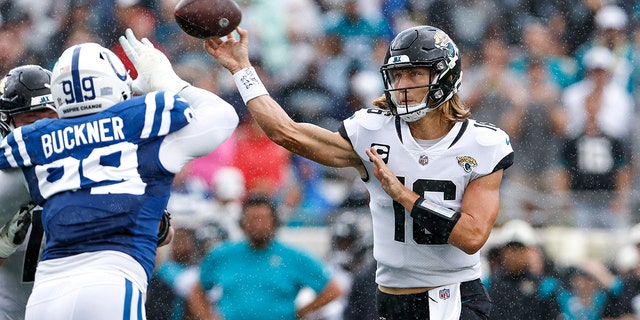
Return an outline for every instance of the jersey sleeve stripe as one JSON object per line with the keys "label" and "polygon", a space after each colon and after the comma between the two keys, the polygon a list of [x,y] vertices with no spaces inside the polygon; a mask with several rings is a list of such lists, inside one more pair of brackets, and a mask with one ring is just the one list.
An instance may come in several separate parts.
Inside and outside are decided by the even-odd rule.
{"label": "jersey sleeve stripe", "polygon": [[20,127],[17,131],[16,129],[14,135],[16,143],[17,144],[20,155],[23,161],[23,166],[31,166],[32,164],[30,157],[27,150],[26,145],[23,139],[22,130]]}
{"label": "jersey sleeve stripe", "polygon": [[145,97],[145,117],[143,129],[141,133],[141,138],[145,139],[150,137],[152,130],[154,122],[154,116],[156,112],[155,94],[147,94]]}
{"label": "jersey sleeve stripe", "polygon": [[158,95],[157,99],[157,103],[164,106],[161,116],[161,122],[160,127],[158,133],[159,136],[163,136],[169,133],[171,122],[171,115],[170,110],[172,110],[174,106],[174,99],[172,94],[165,92],[164,95]]}
{"label": "jersey sleeve stripe", "polygon": [[20,165],[28,166],[32,165],[31,160],[29,156],[24,142],[22,136],[22,128],[17,128],[4,140],[2,145],[4,149],[4,155],[6,159],[10,166],[15,167],[22,166]]}
{"label": "jersey sleeve stripe", "polygon": [[4,156],[11,167],[18,167],[17,163],[14,157],[13,157],[11,145],[9,144],[7,144],[9,139],[10,138],[6,138],[3,143],[4,152]]}

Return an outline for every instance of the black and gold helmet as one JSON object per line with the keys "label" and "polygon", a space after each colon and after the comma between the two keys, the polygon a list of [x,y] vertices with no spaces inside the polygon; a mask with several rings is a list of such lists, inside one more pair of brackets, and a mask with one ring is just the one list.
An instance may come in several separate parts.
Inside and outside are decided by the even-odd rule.
{"label": "black and gold helmet", "polygon": [[[380,69],[385,87],[385,94],[392,113],[401,117],[407,121],[414,121],[423,117],[426,113],[452,98],[460,87],[462,74],[460,53],[456,45],[445,32],[436,27],[424,25],[410,28],[403,31],[396,36],[390,44],[383,63]],[[428,68],[430,72],[430,83],[420,86],[408,88],[395,88],[393,72],[398,70],[418,67]],[[428,92],[421,103],[409,105],[399,103],[392,92],[420,87],[429,87]]]}

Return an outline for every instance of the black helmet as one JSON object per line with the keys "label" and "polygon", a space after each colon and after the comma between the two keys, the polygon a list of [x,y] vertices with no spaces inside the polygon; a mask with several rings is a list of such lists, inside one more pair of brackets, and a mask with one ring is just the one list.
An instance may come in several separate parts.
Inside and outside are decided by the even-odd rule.
{"label": "black helmet", "polygon": [[[385,87],[385,94],[392,113],[400,116],[407,121],[414,121],[420,119],[427,113],[450,99],[459,89],[462,75],[460,55],[457,47],[445,32],[433,26],[418,26],[404,30],[393,39],[386,54],[384,62],[380,69]],[[431,69],[430,84],[422,86],[407,88],[395,88],[391,70],[405,69],[415,67],[423,67]],[[430,87],[422,103],[410,105],[398,105],[392,91],[411,89],[420,87]]]}
{"label": "black helmet", "polygon": [[14,115],[26,112],[41,110],[47,108],[56,111],[52,98],[50,87],[51,76],[51,72],[37,65],[27,65],[13,68],[0,82],[0,130],[3,136],[4,136],[14,128],[13,119]]}

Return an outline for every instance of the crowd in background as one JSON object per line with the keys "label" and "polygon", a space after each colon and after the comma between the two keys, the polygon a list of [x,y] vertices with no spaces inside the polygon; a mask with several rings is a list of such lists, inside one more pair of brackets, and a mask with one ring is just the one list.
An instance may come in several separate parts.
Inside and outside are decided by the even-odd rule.
{"label": "crowd in background", "polygon": [[[509,133],[517,156],[513,167],[505,172],[499,228],[515,219],[537,229],[553,226],[616,230],[631,236],[630,227],[639,222],[637,194],[640,169],[640,133],[636,124],[640,103],[640,2],[628,0],[459,0],[237,0],[243,14],[241,26],[249,31],[252,61],[269,91],[295,120],[315,123],[333,131],[357,109],[370,107],[370,101],[383,93],[379,69],[389,42],[397,32],[417,24],[430,24],[445,30],[461,49],[464,81],[459,94],[476,120],[494,123]],[[178,74],[186,81],[217,93],[236,107],[242,123],[232,137],[212,154],[193,161],[176,177],[169,209],[178,228],[172,251],[183,251],[164,258],[187,267],[196,266],[207,250],[220,240],[238,240],[243,236],[238,223],[243,198],[250,193],[267,194],[276,204],[284,227],[319,226],[330,229],[334,261],[326,260],[341,275],[346,291],[361,278],[371,282],[370,231],[367,227],[367,194],[355,171],[325,167],[290,153],[270,141],[250,117],[228,73],[202,50],[202,41],[182,33],[172,15],[178,0],[0,0],[0,73],[22,64],[37,64],[51,68],[62,51],[75,43],[96,42],[112,49],[127,65],[128,61],[116,39],[130,26],[139,38],[146,37],[169,56]],[[484,252],[488,262],[487,285],[497,295],[515,290],[523,298],[504,311],[506,320],[519,305],[572,314],[566,319],[598,319],[605,314],[614,320],[622,314],[606,313],[606,296],[621,299],[634,290],[620,287],[620,277],[638,278],[636,242],[628,244],[624,269],[609,266],[611,261],[590,262],[589,266],[558,271],[534,242],[497,240]],[[341,319],[349,300],[346,296],[325,308],[322,319]],[[509,274],[509,259],[526,263],[535,270],[517,271],[505,285],[504,274]],[[356,245],[340,252],[337,238],[351,229]],[[174,290],[179,298],[188,299],[188,284]]]}

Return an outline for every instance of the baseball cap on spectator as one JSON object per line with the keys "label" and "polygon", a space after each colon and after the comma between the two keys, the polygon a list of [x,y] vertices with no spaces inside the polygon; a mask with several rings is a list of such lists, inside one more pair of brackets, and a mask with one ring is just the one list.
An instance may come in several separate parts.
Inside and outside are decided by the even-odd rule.
{"label": "baseball cap on spectator", "polygon": [[245,194],[246,190],[244,177],[241,171],[237,168],[229,166],[227,167],[223,167],[217,170],[213,177],[213,190],[217,197],[222,200],[240,200]]}
{"label": "baseball cap on spectator", "polygon": [[514,219],[507,222],[502,226],[500,233],[500,243],[505,246],[510,245],[519,245],[527,247],[536,246],[539,244],[539,240],[538,235],[534,229],[530,224],[523,220],[518,219]]}
{"label": "baseball cap on spectator", "polygon": [[613,5],[609,5],[602,8],[596,13],[595,20],[596,26],[600,29],[611,29],[620,30],[626,28],[627,23],[628,19],[626,12],[621,8],[617,6]]}
{"label": "baseball cap on spectator", "polygon": [[583,63],[587,69],[598,69],[609,70],[613,67],[614,61],[614,57],[611,51],[607,48],[601,46],[597,46],[588,50],[583,59]]}

